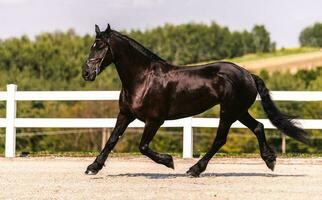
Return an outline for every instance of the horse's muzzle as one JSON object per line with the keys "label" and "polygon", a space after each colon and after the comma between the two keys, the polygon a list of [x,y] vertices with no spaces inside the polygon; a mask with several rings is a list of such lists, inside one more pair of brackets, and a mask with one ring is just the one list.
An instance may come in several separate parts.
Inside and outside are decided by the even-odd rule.
{"label": "horse's muzzle", "polygon": [[96,72],[92,73],[88,70],[86,69],[85,68],[82,75],[84,80],[87,81],[94,81],[96,77]]}

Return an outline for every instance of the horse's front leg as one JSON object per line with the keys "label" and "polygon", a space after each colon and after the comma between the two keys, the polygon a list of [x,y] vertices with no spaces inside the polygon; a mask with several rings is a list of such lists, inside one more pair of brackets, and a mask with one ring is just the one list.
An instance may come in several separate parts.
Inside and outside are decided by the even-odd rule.
{"label": "horse's front leg", "polygon": [[89,175],[93,175],[97,174],[99,170],[101,170],[109,154],[112,150],[122,135],[129,124],[135,119],[132,115],[128,114],[119,113],[116,124],[113,130],[111,135],[108,140],[103,149],[100,153],[96,158],[92,164],[88,166],[86,171],[84,172]]}
{"label": "horse's front leg", "polygon": [[162,164],[170,168],[174,169],[174,165],[172,156],[167,154],[161,154],[153,151],[149,148],[149,144],[152,140],[160,126],[162,125],[163,121],[162,122],[158,121],[147,121],[145,125],[144,131],[142,136],[139,148],[141,153],[144,155],[148,156],[151,159],[157,163]]}

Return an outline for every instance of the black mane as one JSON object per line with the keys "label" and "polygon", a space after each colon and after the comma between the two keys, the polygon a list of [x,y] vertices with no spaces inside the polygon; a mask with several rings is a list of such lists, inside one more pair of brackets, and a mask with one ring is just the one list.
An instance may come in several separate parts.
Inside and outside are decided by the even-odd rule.
{"label": "black mane", "polygon": [[147,56],[153,60],[160,61],[166,61],[154,53],[150,50],[145,47],[138,42],[131,38],[118,32],[114,30],[112,30],[112,33],[116,36],[127,41],[136,49],[140,52]]}

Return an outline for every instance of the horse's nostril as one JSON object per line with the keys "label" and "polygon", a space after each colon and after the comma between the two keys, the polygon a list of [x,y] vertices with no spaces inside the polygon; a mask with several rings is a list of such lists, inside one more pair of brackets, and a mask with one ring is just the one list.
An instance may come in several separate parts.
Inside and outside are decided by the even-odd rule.
{"label": "horse's nostril", "polygon": [[84,77],[88,77],[89,76],[89,72],[87,71],[84,72]]}

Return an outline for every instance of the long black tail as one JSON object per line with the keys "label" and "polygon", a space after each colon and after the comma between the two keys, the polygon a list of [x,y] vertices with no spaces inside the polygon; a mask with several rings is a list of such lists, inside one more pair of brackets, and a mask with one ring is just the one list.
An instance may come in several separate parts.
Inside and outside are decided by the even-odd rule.
{"label": "long black tail", "polygon": [[252,75],[253,79],[254,78],[257,88],[257,90],[261,98],[261,103],[271,123],[281,131],[287,135],[293,138],[306,144],[309,144],[308,134],[301,128],[297,127],[292,120],[293,120],[293,118],[280,112],[275,105],[270,96],[269,91],[265,85],[264,81],[259,77],[253,74]]}

